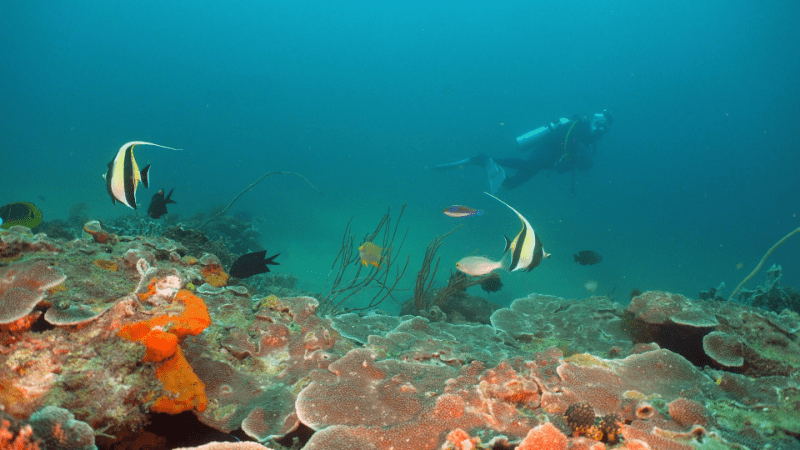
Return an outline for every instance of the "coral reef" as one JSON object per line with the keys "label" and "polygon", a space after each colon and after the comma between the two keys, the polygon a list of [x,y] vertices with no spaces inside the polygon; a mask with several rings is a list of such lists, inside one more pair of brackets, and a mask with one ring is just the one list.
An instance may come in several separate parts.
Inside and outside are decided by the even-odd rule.
{"label": "coral reef", "polygon": [[784,288],[780,286],[780,281],[782,277],[782,266],[774,265],[766,271],[766,279],[763,285],[753,290],[741,288],[736,297],[736,301],[743,304],[771,311],[779,312],[785,309],[800,313],[800,293],[790,287]]}
{"label": "coral reef", "polygon": [[224,241],[220,239],[213,241],[204,233],[200,231],[191,229],[184,229],[181,225],[167,228],[163,234],[163,237],[173,240],[181,244],[186,250],[186,255],[201,259],[206,253],[214,254],[223,265],[229,266],[235,261],[236,256],[228,250]]}
{"label": "coral reef", "polygon": [[143,431],[148,423],[187,415],[194,424],[262,443],[208,443],[207,449],[267,448],[322,449],[591,449],[798,448],[800,389],[800,316],[787,309],[779,313],[733,302],[697,301],[669,292],[648,292],[635,296],[627,309],[602,296],[573,301],[536,293],[493,311],[484,325],[458,320],[457,310],[443,310],[436,318],[352,313],[320,317],[318,300],[307,296],[262,295],[267,280],[252,286],[223,283],[219,255],[189,253],[188,244],[161,237],[120,235],[118,243],[101,242],[89,235],[67,242],[13,227],[0,233],[0,253],[17,257],[0,271],[0,309],[8,317],[0,353],[0,445],[27,450],[57,448],[93,449],[96,434],[102,449],[167,448],[176,446]]}
{"label": "coral reef", "polygon": [[700,367],[707,365],[753,376],[788,375],[796,373],[800,367],[800,343],[797,338],[797,333],[800,329],[800,315],[787,309],[778,314],[774,312],[730,302],[713,302],[693,301],[681,295],[655,291],[649,291],[633,299],[624,314],[624,327],[635,343],[655,342],[660,346],[679,353]]}
{"label": "coral reef", "polygon": [[47,406],[32,414],[28,420],[27,424],[21,423],[12,417],[4,415],[0,410],[0,449],[7,450],[96,450],[94,430],[87,424],[75,419],[72,413],[65,409],[55,406]]}
{"label": "coral reef", "polygon": [[[256,250],[262,247],[260,240],[261,236],[258,230],[258,222],[245,213],[241,213],[230,215],[226,214],[215,216],[223,208],[218,208],[208,213],[216,218],[212,221],[207,221],[207,214],[197,214],[182,221],[181,226],[186,229],[199,230],[212,242],[219,242],[230,252],[236,254],[245,254]],[[218,255],[223,261],[222,255]]]}
{"label": "coral reef", "polygon": [[632,349],[632,342],[623,329],[623,310],[622,306],[603,297],[594,297],[579,301],[566,301],[557,297],[533,294],[527,297],[515,300],[510,307],[497,310],[491,315],[491,323],[501,334],[505,340],[513,345],[521,346],[531,351],[540,351],[551,346],[558,346],[565,354],[578,353],[589,353],[606,355],[612,357],[620,357],[629,354]]}

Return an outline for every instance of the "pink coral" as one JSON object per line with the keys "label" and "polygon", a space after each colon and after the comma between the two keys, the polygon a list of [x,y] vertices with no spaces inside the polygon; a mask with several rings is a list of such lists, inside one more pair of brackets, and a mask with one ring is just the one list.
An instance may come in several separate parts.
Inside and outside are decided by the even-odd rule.
{"label": "pink coral", "polygon": [[458,429],[452,431],[447,435],[448,449],[459,450],[470,450],[474,449],[478,441],[476,443],[476,439],[471,438],[469,434],[462,429],[458,428]]}
{"label": "pink coral", "polygon": [[233,443],[229,442],[212,442],[196,447],[184,447],[173,449],[176,450],[271,450],[271,449],[260,444],[252,442],[237,442]]}
{"label": "pink coral", "polygon": [[468,430],[483,424],[480,415],[470,412],[466,401],[456,394],[437,395],[444,386],[446,380],[455,374],[452,368],[388,360],[375,362],[375,353],[364,349],[355,349],[329,366],[330,374],[321,373],[299,394],[296,404],[298,417],[310,427],[320,431],[314,435],[308,445],[313,449],[333,449],[339,447],[322,442],[330,428],[345,425],[346,429],[337,428],[337,433],[360,436],[363,442],[371,442],[378,449],[408,450],[422,448],[435,448],[442,445],[449,431],[458,428]]}
{"label": "pink coral", "polygon": [[262,381],[263,373],[255,378],[238,364],[232,365],[230,360],[213,360],[207,357],[207,344],[200,338],[189,340],[187,347],[187,355],[200,379],[205,383],[209,397],[215,400],[208,405],[208,410],[198,417],[211,427],[227,431],[241,427],[249,436],[262,441],[272,436],[283,436],[300,425],[294,407],[297,394],[309,382],[311,373],[319,369],[327,371],[328,365],[339,357],[340,351],[333,348],[338,340],[338,334],[329,327],[331,319],[322,319],[314,314],[318,301],[310,297],[280,298],[272,296],[262,300],[263,308],[257,312],[255,319],[247,329],[232,329],[221,345],[235,358],[248,361],[245,365],[261,366],[271,380],[270,384]]}
{"label": "pink coral", "polygon": [[704,406],[694,401],[683,398],[678,398],[667,405],[669,414],[672,419],[683,427],[688,427],[694,425],[708,426],[708,412]]}
{"label": "pink coral", "polygon": [[0,324],[10,323],[22,318],[31,312],[38,303],[44,299],[47,290],[62,283],[66,278],[59,268],[52,266],[44,261],[35,261],[15,264],[0,269]]}
{"label": "pink coral", "polygon": [[[694,450],[693,446],[677,442],[672,440],[637,428],[632,426],[623,426],[622,430],[622,434],[626,443],[629,443],[627,448],[651,448],[661,450]],[[646,443],[646,447],[636,442],[637,447],[630,446],[635,441]]]}
{"label": "pink coral", "polygon": [[0,449],[7,450],[40,450],[37,439],[34,436],[33,430],[29,425],[21,426],[15,426],[16,424],[7,419],[0,419]]}
{"label": "pink coral", "polygon": [[404,377],[389,379],[386,372],[375,364],[375,354],[368,350],[356,349],[329,366],[331,374],[314,381],[301,392],[296,403],[300,420],[313,429],[321,429],[328,425],[339,424],[388,426],[407,421],[418,415],[423,408],[422,401],[416,394],[418,390],[411,385],[403,387]]}
{"label": "pink coral", "polygon": [[743,341],[738,337],[727,333],[714,331],[703,337],[703,348],[706,354],[723,367],[740,367],[744,364],[743,349]]}
{"label": "pink coral", "polygon": [[531,429],[525,438],[516,449],[518,450],[567,450],[568,446],[568,438],[549,422]]}

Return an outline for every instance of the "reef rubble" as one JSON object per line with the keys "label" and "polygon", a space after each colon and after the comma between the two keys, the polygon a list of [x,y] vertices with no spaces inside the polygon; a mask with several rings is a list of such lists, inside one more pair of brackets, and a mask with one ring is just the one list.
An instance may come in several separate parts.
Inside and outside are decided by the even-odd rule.
{"label": "reef rubble", "polygon": [[0,232],[0,257],[6,258],[0,278],[0,448],[163,449],[179,447],[167,437],[147,439],[143,430],[166,417],[188,414],[209,432],[207,442],[221,437],[256,441],[245,443],[220,442],[197,447],[210,450],[245,448],[322,450],[359,449],[639,449],[800,448],[800,317],[793,311],[772,312],[734,302],[691,300],[679,294],[651,291],[637,295],[627,307],[603,297],[576,300],[533,294],[491,313],[490,324],[434,322],[424,317],[350,313],[321,318],[318,299],[284,289],[281,298],[242,284],[232,284],[216,255],[188,254],[182,243],[156,236],[118,236],[100,241],[95,233],[69,242],[15,227]]}

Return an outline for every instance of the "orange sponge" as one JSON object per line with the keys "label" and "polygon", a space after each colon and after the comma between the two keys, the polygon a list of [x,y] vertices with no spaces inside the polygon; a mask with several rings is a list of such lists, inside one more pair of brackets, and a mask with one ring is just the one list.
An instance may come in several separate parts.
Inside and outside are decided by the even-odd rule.
{"label": "orange sponge", "polygon": [[117,335],[126,340],[143,343],[146,348],[145,361],[162,363],[157,369],[157,376],[168,392],[157,399],[150,409],[155,412],[164,412],[173,414],[192,409],[196,409],[202,412],[206,406],[205,386],[195,374],[183,355],[178,345],[187,335],[197,335],[212,323],[204,301],[187,290],[179,290],[172,303],[178,302],[183,304],[185,310],[179,315],[165,314],[146,321],[127,324],[120,329]]}
{"label": "orange sponge", "polygon": [[206,409],[207,401],[204,385],[194,372],[178,347],[174,356],[164,361],[156,370],[158,379],[163,383],[166,393],[155,400],[150,411],[163,413],[174,414],[193,409],[202,412]]}
{"label": "orange sponge", "polygon": [[178,349],[178,338],[176,335],[158,330],[151,330],[144,338],[142,342],[146,347],[146,352],[144,360],[150,362],[158,362],[163,361],[175,355]]}

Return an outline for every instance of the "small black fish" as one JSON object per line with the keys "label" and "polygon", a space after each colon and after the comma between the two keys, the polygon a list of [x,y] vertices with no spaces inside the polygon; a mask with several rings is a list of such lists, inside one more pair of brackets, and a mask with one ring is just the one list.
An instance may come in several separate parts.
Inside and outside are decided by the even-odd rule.
{"label": "small black fish", "polygon": [[268,265],[279,265],[280,263],[274,261],[275,258],[280,255],[280,253],[270,257],[271,258],[266,258],[266,250],[246,254],[240,257],[234,262],[229,271],[230,276],[242,279],[258,274],[270,272]]}
{"label": "small black fish", "polygon": [[148,215],[153,219],[157,219],[168,213],[166,205],[172,203],[177,203],[171,199],[171,195],[174,190],[174,187],[168,195],[164,196],[164,190],[160,190],[153,196],[150,204],[147,211]]}
{"label": "small black fish", "polygon": [[598,253],[594,251],[587,250],[585,251],[581,251],[576,255],[574,255],[575,262],[577,262],[583,265],[593,265],[598,263],[602,261],[602,256]]}

